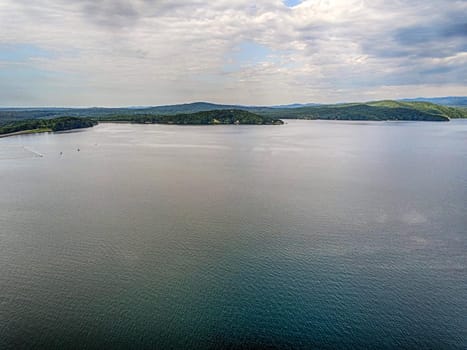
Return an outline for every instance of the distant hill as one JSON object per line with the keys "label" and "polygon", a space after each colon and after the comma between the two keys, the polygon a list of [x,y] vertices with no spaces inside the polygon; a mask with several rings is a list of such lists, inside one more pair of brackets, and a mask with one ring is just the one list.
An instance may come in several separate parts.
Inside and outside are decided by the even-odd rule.
{"label": "distant hill", "polygon": [[426,98],[422,97],[410,99],[403,99],[399,101],[410,102],[428,102],[446,106],[457,107],[463,107],[467,108],[467,96],[447,96],[449,97],[444,97]]}
{"label": "distant hill", "polygon": [[296,104],[279,105],[275,106],[271,106],[271,108],[298,108],[312,106],[318,106],[322,104],[312,103],[308,103],[304,104],[294,103]]}
{"label": "distant hill", "polygon": [[463,118],[467,117],[467,112],[459,109],[422,102],[377,101],[373,102],[315,106],[287,109],[278,109],[260,110],[254,111],[259,114],[286,119],[314,119],[337,120],[404,120],[411,121],[447,121],[451,118]]}
{"label": "distant hill", "polygon": [[160,114],[168,115],[184,113],[194,113],[198,112],[215,110],[236,109],[243,109],[246,107],[235,105],[226,105],[216,104],[204,102],[195,102],[191,103],[172,105],[159,106],[144,108],[145,112],[155,113]]}
{"label": "distant hill", "polygon": [[429,102],[417,101],[410,102],[394,101],[386,100],[388,101],[379,101],[367,103],[370,105],[394,108],[412,108],[418,110],[418,111],[435,115],[441,115],[450,118],[467,118],[467,111],[460,109],[441,105]]}
{"label": "distant hill", "polygon": [[48,119],[63,116],[86,117],[98,118],[105,117],[110,117],[116,115],[138,115],[143,114],[162,115],[188,114],[206,111],[217,110],[225,110],[240,109],[245,110],[249,108],[247,107],[232,105],[221,105],[203,102],[197,102],[193,103],[148,107],[109,108],[96,107],[88,108],[0,108],[0,125],[6,121],[10,121],[28,119]]}
{"label": "distant hill", "polygon": [[250,106],[224,105],[201,102],[173,105],[149,107],[111,108],[38,108],[31,109],[25,108],[0,108],[0,126],[10,121],[29,119],[47,119],[65,116],[76,117],[88,117],[103,120],[108,120],[121,116],[129,119],[133,116],[135,121],[138,116],[171,116],[181,114],[190,114],[202,112],[229,110],[240,110],[250,112],[266,118],[279,119],[317,119],[340,120],[402,120],[435,121],[446,121],[452,118],[467,118],[467,108],[457,108],[421,101],[401,101],[386,100],[361,103],[353,103],[322,105],[303,105],[299,104],[268,107]]}

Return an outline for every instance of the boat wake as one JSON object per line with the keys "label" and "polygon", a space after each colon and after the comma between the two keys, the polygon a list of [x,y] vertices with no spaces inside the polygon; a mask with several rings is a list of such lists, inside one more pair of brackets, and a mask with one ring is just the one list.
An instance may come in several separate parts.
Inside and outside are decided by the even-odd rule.
{"label": "boat wake", "polygon": [[27,147],[23,146],[24,149],[30,152],[39,157],[44,157],[44,155]]}

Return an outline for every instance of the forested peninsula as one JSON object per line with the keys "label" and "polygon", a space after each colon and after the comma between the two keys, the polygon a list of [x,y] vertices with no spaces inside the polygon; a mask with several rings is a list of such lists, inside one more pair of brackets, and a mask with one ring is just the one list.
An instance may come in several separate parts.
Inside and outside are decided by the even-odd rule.
{"label": "forested peninsula", "polygon": [[0,124],[0,136],[6,136],[12,134],[19,134],[62,131],[74,129],[78,129],[92,127],[98,123],[94,120],[89,118],[67,117],[58,117],[60,118],[46,119],[32,119],[8,122],[4,124]]}
{"label": "forested peninsula", "polygon": [[284,122],[279,119],[266,116],[262,116],[248,111],[235,109],[231,110],[217,110],[203,111],[192,113],[184,113],[171,115],[145,114],[118,114],[99,117],[96,119],[100,121],[117,122],[126,122],[146,124],[165,124],[188,125],[215,125],[219,124],[254,125],[280,125]]}
{"label": "forested peninsula", "polygon": [[133,114],[123,113],[119,114],[98,116],[93,118],[77,117],[63,117],[48,119],[30,119],[9,121],[0,125],[0,135],[7,136],[20,134],[59,131],[92,127],[99,122],[117,122],[150,124],[200,125],[232,124],[241,125],[282,125],[283,121],[269,117],[261,116],[247,111],[239,110],[213,110],[187,114],[165,115],[143,114]]}

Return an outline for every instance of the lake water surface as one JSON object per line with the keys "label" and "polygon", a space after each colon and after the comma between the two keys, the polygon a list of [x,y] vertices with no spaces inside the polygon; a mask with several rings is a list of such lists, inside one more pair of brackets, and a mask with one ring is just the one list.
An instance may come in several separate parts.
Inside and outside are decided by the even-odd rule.
{"label": "lake water surface", "polygon": [[467,120],[442,123],[289,121],[284,126],[186,126],[107,124],[76,132],[18,136],[0,139],[0,349],[41,348],[245,348],[390,349],[467,349]]}

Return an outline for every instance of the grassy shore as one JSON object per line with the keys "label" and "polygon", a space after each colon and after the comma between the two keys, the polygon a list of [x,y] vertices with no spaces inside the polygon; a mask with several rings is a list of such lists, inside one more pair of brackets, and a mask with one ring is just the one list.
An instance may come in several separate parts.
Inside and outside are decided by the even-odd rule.
{"label": "grassy shore", "polygon": [[39,129],[24,130],[16,132],[4,134],[0,134],[0,138],[12,136],[30,134],[41,133],[48,132],[52,132],[52,129],[48,128],[37,128]]}

